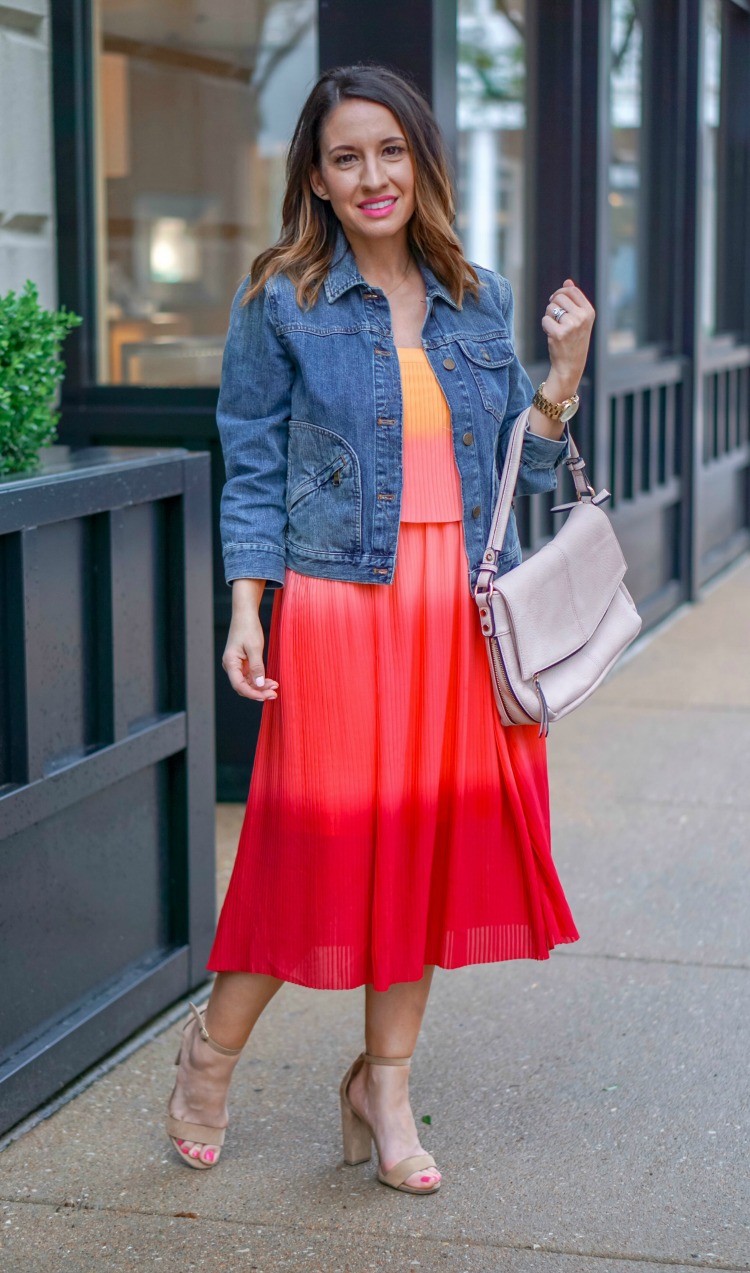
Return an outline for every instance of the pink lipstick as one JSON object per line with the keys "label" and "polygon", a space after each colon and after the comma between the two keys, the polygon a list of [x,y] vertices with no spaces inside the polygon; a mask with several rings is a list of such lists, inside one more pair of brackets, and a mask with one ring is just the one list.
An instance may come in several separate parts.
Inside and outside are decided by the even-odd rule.
{"label": "pink lipstick", "polygon": [[396,196],[390,196],[385,198],[376,200],[369,200],[358,205],[361,212],[365,215],[371,218],[381,218],[389,215],[396,203]]}

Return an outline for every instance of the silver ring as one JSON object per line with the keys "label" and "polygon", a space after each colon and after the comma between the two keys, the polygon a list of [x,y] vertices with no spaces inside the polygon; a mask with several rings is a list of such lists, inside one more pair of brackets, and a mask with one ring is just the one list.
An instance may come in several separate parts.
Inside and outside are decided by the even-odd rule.
{"label": "silver ring", "polygon": [[553,311],[553,317],[556,322],[561,322],[567,311],[565,311],[562,307],[556,306]]}

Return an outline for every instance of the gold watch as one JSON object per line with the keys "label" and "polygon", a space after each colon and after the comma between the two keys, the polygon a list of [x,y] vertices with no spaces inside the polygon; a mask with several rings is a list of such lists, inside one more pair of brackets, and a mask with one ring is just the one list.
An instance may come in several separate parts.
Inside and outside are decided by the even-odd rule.
{"label": "gold watch", "polygon": [[573,417],[579,408],[580,401],[577,393],[559,403],[554,403],[545,397],[543,392],[546,382],[542,382],[537,389],[531,404],[536,407],[549,418],[565,423]]}

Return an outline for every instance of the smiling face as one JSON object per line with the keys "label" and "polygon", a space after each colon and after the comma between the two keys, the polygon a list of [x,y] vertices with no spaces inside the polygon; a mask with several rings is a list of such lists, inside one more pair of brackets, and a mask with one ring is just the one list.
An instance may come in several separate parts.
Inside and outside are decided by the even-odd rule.
{"label": "smiling face", "polygon": [[327,117],[322,129],[320,166],[311,170],[310,179],[313,190],[320,197],[328,200],[351,242],[379,239],[404,234],[415,207],[415,184],[413,163],[405,135],[396,117],[385,106],[362,99],[347,99],[337,105]]}

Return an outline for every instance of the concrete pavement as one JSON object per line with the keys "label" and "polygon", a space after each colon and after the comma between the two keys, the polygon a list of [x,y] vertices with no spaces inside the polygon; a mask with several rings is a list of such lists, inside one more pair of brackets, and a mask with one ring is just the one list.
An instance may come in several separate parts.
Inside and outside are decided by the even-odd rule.
{"label": "concrete pavement", "polygon": [[[342,1162],[336,1085],[362,1041],[362,990],[330,992],[286,985],[262,1016],[236,1074],[229,1139],[219,1167],[201,1174],[180,1165],[161,1130],[179,1027],[174,1024],[0,1154],[0,1266],[4,1273],[54,1273],[145,1268],[367,1273],[384,1269],[455,1273],[649,1273],[693,1269],[750,1270],[750,1185],[748,1175],[750,1015],[750,658],[750,562],[729,572],[700,605],[681,614],[624,664],[589,704],[553,728],[550,741],[555,857],[582,939],[553,952],[549,962],[522,961],[437,972],[410,1080],[414,1113],[445,1177],[441,1192],[421,1199],[386,1189],[375,1180],[375,1163],[349,1168]],[[218,810],[223,880],[236,842],[243,809],[227,805]]]}

